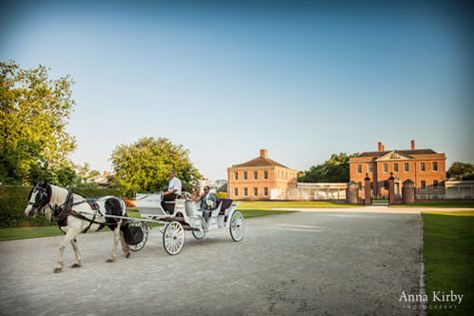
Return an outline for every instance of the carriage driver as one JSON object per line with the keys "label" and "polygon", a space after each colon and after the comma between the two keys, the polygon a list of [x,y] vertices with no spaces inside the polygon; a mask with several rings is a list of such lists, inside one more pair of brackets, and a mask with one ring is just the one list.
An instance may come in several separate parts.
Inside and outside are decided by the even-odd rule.
{"label": "carriage driver", "polygon": [[177,171],[173,170],[169,173],[170,182],[169,180],[168,188],[163,194],[163,199],[161,203],[164,210],[168,212],[173,212],[174,210],[174,204],[168,202],[172,201],[176,201],[175,200],[179,194],[181,194],[182,189],[182,185],[180,180],[176,177],[176,172]]}

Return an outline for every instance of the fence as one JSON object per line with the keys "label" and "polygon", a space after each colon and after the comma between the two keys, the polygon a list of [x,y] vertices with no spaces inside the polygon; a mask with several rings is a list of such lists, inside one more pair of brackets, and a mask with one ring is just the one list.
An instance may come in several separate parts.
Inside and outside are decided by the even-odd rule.
{"label": "fence", "polygon": [[270,193],[270,200],[345,200],[346,196],[347,183],[297,183],[297,188],[287,189],[272,189]]}

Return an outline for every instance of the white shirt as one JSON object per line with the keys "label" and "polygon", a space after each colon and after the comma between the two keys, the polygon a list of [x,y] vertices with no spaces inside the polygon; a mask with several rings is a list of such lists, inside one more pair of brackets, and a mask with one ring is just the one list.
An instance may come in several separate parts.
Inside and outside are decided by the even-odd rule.
{"label": "white shirt", "polygon": [[178,190],[174,193],[178,194],[181,194],[182,190],[182,186],[181,182],[177,177],[173,177],[169,182],[168,189],[168,191],[173,191],[171,190],[175,189]]}

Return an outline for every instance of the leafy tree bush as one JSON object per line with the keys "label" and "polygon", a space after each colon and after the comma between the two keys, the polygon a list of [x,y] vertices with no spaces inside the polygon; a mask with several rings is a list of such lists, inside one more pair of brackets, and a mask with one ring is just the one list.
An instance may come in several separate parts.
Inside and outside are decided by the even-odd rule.
{"label": "leafy tree bush", "polygon": [[218,192],[217,194],[217,198],[220,199],[227,199],[227,193],[225,192]]}
{"label": "leafy tree bush", "polygon": [[462,180],[474,180],[474,164],[456,161],[455,160],[450,167],[447,172],[447,178],[449,179]]}
{"label": "leafy tree bush", "polygon": [[[28,194],[31,189],[31,186],[10,185],[0,185],[0,227],[34,226],[49,225],[52,224],[41,215],[39,215],[35,218],[26,217],[23,213],[26,207]],[[73,192],[87,198],[91,198],[105,196],[109,195],[120,196],[120,191],[116,189],[104,188],[99,187],[95,184],[90,185],[81,185],[72,189]]]}
{"label": "leafy tree bush", "polygon": [[27,218],[23,213],[27,205],[27,200],[28,194],[31,188],[17,185],[2,185],[0,188],[0,227],[13,227],[29,225],[39,226],[46,225],[52,225],[42,216],[38,216],[35,218]]}
{"label": "leafy tree bush", "polygon": [[310,167],[310,168],[299,175],[298,180],[300,182],[349,182],[349,158],[358,154],[350,155],[344,153],[332,154],[330,158],[322,164]]}
{"label": "leafy tree bush", "polygon": [[125,194],[130,195],[134,192],[150,192],[162,190],[168,183],[168,175],[171,170],[175,170],[179,179],[182,181],[184,189],[190,191],[197,181],[201,176],[199,172],[192,164],[189,159],[189,152],[180,145],[176,145],[165,138],[161,138],[145,137],[130,145],[121,145],[117,146],[112,155],[112,162],[115,173],[115,181]]}
{"label": "leafy tree bush", "polygon": [[41,180],[45,180],[59,184],[68,184],[75,176],[74,168],[67,157],[75,148],[75,139],[66,132],[66,127],[74,104],[71,87],[74,82],[67,76],[56,79],[49,79],[48,69],[41,65],[32,69],[21,69],[15,62],[0,62],[0,183],[9,184],[33,183]]}

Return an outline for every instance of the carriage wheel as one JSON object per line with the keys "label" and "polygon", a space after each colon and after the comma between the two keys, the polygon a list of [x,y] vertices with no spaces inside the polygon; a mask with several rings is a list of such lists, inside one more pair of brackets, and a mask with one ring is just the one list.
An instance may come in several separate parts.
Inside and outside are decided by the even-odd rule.
{"label": "carriage wheel", "polygon": [[238,242],[242,240],[244,236],[244,219],[243,214],[239,211],[235,211],[232,216],[230,222],[229,229],[230,235],[233,241]]}
{"label": "carriage wheel", "polygon": [[192,234],[194,237],[195,238],[198,240],[199,240],[205,237],[205,232],[203,231],[194,231],[193,229]]}
{"label": "carriage wheel", "polygon": [[175,255],[179,253],[183,247],[184,243],[184,230],[183,225],[176,221],[173,221],[166,225],[163,234],[163,245],[166,251],[170,255]]}
{"label": "carriage wheel", "polygon": [[146,243],[148,238],[149,228],[146,224],[145,222],[134,221],[129,224],[131,226],[140,227],[142,230],[144,235],[143,240],[139,243],[135,245],[129,245],[131,251],[135,252],[140,251],[144,247]]}

